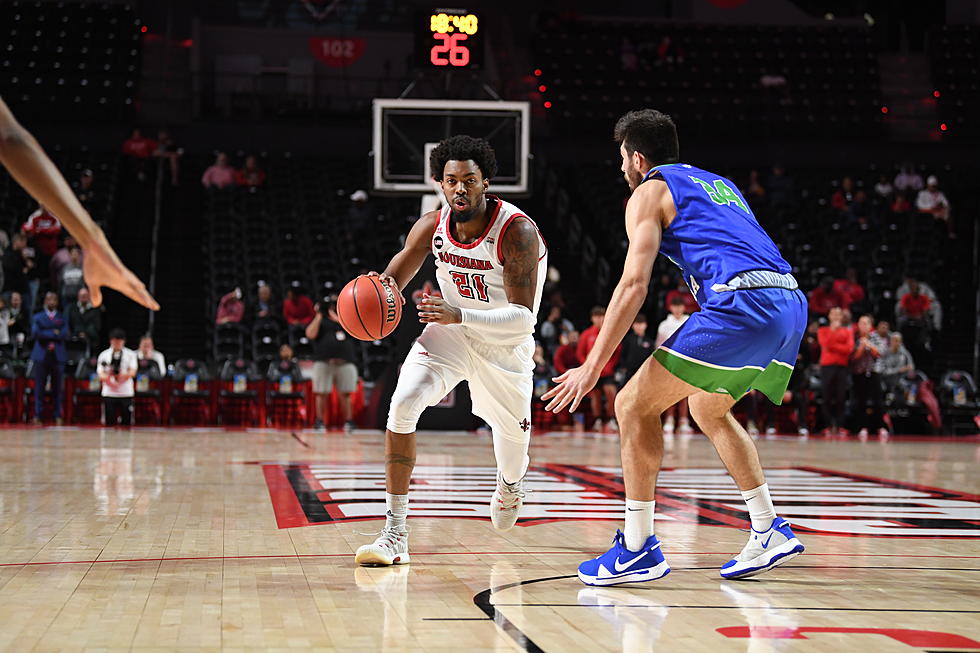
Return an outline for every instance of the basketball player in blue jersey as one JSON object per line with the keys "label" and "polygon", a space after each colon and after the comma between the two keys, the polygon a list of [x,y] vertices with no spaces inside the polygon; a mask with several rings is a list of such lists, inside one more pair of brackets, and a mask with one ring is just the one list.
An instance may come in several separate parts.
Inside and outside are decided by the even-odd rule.
{"label": "basketball player in blue jersey", "polygon": [[612,585],[658,579],[670,572],[653,529],[655,486],[663,455],[662,412],[680,400],[688,397],[690,413],[712,443],[744,497],[751,520],[751,536],[742,551],[720,569],[725,579],[742,578],[765,572],[805,550],[786,521],[776,515],[754,443],[730,413],[734,403],[751,389],[758,389],[779,405],[782,401],[806,325],[807,303],[786,263],[731,180],[681,162],[675,125],[669,116],[651,109],[627,113],[617,123],[614,134],[622,157],[622,171],[632,191],[625,217],[629,245],[623,273],[608,306],[602,331],[584,364],[556,378],[557,386],[543,396],[549,410],[575,409],[596,383],[603,365],[623,338],[646,297],[654,261],[659,250],[678,266],[701,308],[650,357],[616,398],[626,499],[625,534],[617,531],[611,550],[579,565],[578,577],[588,585]]}

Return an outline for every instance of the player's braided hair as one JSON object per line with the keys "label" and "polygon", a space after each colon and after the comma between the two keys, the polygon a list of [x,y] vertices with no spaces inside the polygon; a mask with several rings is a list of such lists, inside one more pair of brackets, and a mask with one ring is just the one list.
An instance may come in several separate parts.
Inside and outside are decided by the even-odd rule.
{"label": "player's braided hair", "polygon": [[651,164],[656,165],[679,162],[679,147],[676,127],[669,115],[650,109],[627,112],[618,121],[614,130],[614,138],[617,144],[623,144],[628,154],[639,151]]}
{"label": "player's braided hair", "polygon": [[486,140],[465,135],[457,135],[441,141],[432,151],[430,155],[430,164],[433,176],[438,181],[442,181],[445,164],[450,160],[461,161],[471,160],[475,162],[485,179],[492,179],[498,170],[494,150]]}

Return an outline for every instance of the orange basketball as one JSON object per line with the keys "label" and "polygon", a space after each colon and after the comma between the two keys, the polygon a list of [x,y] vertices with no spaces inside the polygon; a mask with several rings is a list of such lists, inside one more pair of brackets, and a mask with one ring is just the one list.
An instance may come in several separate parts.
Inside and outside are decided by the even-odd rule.
{"label": "orange basketball", "polygon": [[337,310],[341,325],[352,337],[364,341],[379,340],[389,335],[396,327],[401,319],[402,309],[400,298],[377,277],[361,275],[349,282],[340,293],[337,302]]}

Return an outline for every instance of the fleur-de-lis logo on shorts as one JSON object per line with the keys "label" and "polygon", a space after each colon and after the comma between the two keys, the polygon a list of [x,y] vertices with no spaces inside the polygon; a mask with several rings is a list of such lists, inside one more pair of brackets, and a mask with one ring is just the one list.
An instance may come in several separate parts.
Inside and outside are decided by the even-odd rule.
{"label": "fleur-de-lis logo on shorts", "polygon": [[525,418],[519,424],[520,428],[521,426],[522,431],[527,432],[530,426],[530,422]]}

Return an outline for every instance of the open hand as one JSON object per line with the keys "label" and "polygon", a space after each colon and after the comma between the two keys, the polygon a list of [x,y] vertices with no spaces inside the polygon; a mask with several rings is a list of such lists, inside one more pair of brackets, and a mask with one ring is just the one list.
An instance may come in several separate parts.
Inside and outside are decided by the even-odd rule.
{"label": "open hand", "polygon": [[442,297],[437,297],[424,293],[420,302],[417,306],[419,313],[419,321],[423,323],[453,324],[462,322],[461,310],[447,303]]}
{"label": "open hand", "polygon": [[107,241],[103,238],[92,242],[86,246],[83,267],[84,279],[89,288],[93,306],[100,306],[102,302],[102,287],[108,287],[118,291],[127,297],[151,310],[159,310],[160,306],[149,293],[144,285],[120,260]]}
{"label": "open hand", "polygon": [[552,379],[557,385],[541,396],[542,401],[552,400],[546,405],[545,410],[558,413],[567,406],[570,412],[575,412],[582,400],[595,386],[599,378],[599,373],[584,367],[576,367],[568,370],[563,374]]}

